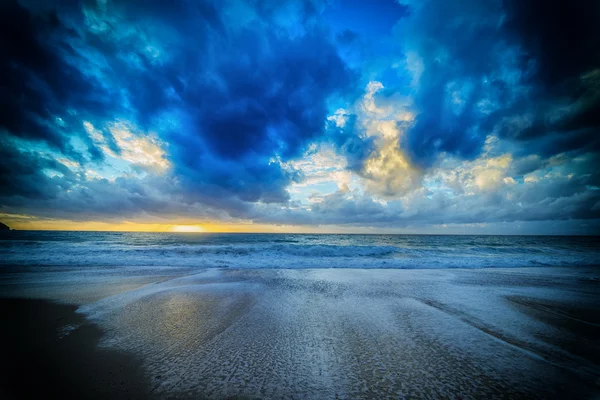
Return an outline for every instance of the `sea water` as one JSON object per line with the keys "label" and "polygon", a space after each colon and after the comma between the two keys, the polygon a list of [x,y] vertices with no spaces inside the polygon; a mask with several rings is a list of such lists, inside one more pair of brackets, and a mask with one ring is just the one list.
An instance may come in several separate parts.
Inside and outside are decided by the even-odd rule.
{"label": "sea water", "polygon": [[403,269],[486,268],[553,266],[600,266],[600,237],[421,235],[272,234],[160,233],[120,232],[87,232],[13,231],[0,235],[0,265],[10,266],[98,267],[136,266],[145,267],[252,268],[398,268]]}

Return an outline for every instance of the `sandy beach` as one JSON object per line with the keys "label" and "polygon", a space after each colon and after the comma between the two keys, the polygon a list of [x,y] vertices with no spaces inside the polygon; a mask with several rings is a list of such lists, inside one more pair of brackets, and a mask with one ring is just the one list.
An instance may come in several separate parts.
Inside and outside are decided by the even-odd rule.
{"label": "sandy beach", "polygon": [[[77,305],[67,306],[38,301],[11,300],[3,301],[13,333],[20,338],[11,358],[39,366],[36,381],[46,376],[44,368],[58,372],[65,380],[40,380],[58,393],[115,394],[125,397],[186,398],[544,398],[595,398],[600,392],[598,378],[600,355],[599,281],[596,269],[550,268],[482,270],[250,270],[212,269],[171,276],[136,276],[112,281],[107,276],[101,284],[92,279],[66,291],[59,278],[38,282],[34,296]],[[32,297],[31,275],[15,273],[3,279],[3,293],[11,292],[13,297]],[[22,359],[19,348],[35,349],[26,343],[38,343],[39,348]],[[7,386],[17,397],[34,387]],[[78,273],[65,271],[53,273],[71,275]],[[41,323],[43,330],[31,328]]]}

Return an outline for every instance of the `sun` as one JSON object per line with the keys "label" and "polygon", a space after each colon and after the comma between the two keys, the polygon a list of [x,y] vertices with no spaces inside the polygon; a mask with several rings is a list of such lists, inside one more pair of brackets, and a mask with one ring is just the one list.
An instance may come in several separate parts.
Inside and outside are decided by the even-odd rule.
{"label": "sun", "polygon": [[204,228],[201,227],[197,225],[176,225],[178,226],[173,226],[171,229],[172,232],[184,233],[205,232]]}

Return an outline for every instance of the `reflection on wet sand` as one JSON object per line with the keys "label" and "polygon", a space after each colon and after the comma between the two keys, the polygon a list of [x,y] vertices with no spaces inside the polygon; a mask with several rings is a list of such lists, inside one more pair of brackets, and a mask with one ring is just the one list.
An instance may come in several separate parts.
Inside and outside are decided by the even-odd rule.
{"label": "reflection on wet sand", "polygon": [[143,360],[143,369],[150,380],[154,396],[222,397],[226,396],[328,398],[462,397],[467,398],[516,397],[543,398],[570,395],[586,397],[598,392],[598,339],[600,332],[596,315],[599,294],[595,280],[583,279],[579,271],[541,269],[422,271],[390,270],[322,270],[215,270],[169,279],[83,305],[79,310],[108,331],[100,345],[130,352]]}

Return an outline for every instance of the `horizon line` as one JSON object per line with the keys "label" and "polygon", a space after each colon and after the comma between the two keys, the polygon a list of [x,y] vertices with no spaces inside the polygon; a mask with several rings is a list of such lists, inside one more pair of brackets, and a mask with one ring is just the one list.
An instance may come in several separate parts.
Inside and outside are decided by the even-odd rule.
{"label": "horizon line", "polygon": [[250,234],[273,235],[372,235],[405,236],[533,236],[564,237],[568,236],[587,237],[600,237],[600,234],[579,234],[575,233],[569,234],[549,234],[537,233],[539,234],[529,233],[514,234],[504,233],[376,233],[372,232],[368,233],[351,232],[347,233],[337,232],[267,232],[260,232],[224,231],[208,231],[186,232],[164,231],[119,230],[84,230],[62,229],[11,229],[7,232],[79,232],[102,233],[148,233],[157,234],[159,233],[191,235],[218,234]]}

